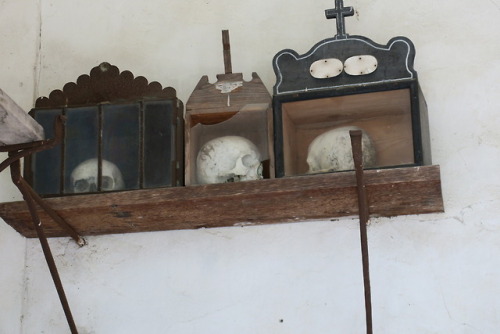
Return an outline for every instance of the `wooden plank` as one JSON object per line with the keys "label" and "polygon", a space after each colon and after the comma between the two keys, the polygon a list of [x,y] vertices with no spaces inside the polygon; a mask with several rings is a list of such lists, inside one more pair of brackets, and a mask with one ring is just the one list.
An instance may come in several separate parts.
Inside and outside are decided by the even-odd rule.
{"label": "wooden plank", "polygon": [[44,133],[43,128],[18,105],[4,91],[0,89],[0,146],[17,144],[43,140],[44,138]]}
{"label": "wooden plank", "polygon": [[[122,233],[251,225],[331,219],[358,214],[356,191],[356,184],[354,172],[337,173],[200,186],[139,190],[102,194],[68,196],[45,200],[83,236]],[[365,177],[371,216],[391,216],[443,212],[439,165],[416,167],[374,170],[366,171]],[[0,217],[20,233],[29,238],[36,237],[25,202],[0,203]],[[64,231],[40,210],[40,215],[48,237],[65,236]]]}

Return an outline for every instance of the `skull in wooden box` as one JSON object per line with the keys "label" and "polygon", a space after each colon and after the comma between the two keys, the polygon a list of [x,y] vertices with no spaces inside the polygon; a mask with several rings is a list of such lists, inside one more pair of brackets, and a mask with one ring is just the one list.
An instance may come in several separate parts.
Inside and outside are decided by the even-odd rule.
{"label": "skull in wooden box", "polygon": [[[314,173],[350,170],[354,169],[354,165],[349,130],[361,130],[360,128],[353,126],[346,126],[327,131],[316,137],[309,146],[307,160],[309,167],[309,173]],[[365,131],[362,130],[363,162],[365,167],[374,167],[376,164],[376,153],[372,141]]]}
{"label": "skull in wooden box", "polygon": [[223,136],[208,141],[198,152],[196,164],[197,181],[201,184],[210,184],[263,179],[262,172],[261,155],[256,145],[246,138],[238,136]]}
{"label": "skull in wooden box", "polygon": [[[74,193],[98,192],[98,159],[94,158],[82,162],[71,172],[71,183]],[[125,186],[121,172],[115,164],[106,160],[102,160],[101,172],[102,174],[100,187],[102,191],[122,190]]]}

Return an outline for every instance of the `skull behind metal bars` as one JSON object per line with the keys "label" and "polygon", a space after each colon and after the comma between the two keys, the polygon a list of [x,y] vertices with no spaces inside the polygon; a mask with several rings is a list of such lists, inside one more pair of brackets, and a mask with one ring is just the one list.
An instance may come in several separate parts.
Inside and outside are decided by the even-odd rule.
{"label": "skull behind metal bars", "polygon": [[[95,158],[80,163],[71,173],[71,184],[74,193],[97,192],[98,188],[98,160]],[[102,160],[102,173],[101,190],[104,191],[120,190],[125,188],[122,174],[115,164],[106,160]]]}
{"label": "skull behind metal bars", "polygon": [[208,141],[198,152],[196,164],[197,181],[201,184],[208,184],[233,182],[262,179],[261,155],[256,146],[248,139],[238,136],[224,136]]}
{"label": "skull behind metal bars", "polygon": [[[309,146],[307,160],[309,167],[308,173],[312,173],[351,170],[354,168],[349,130],[361,130],[360,128],[353,126],[347,126],[327,131],[314,139]],[[368,167],[372,167],[376,165],[376,152],[370,137],[362,129],[363,166]]]}

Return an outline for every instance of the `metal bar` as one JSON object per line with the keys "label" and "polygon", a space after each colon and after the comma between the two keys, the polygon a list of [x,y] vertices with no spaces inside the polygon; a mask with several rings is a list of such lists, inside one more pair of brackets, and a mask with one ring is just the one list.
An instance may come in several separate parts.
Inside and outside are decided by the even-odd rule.
{"label": "metal bar", "polygon": [[49,140],[42,140],[38,141],[35,141],[27,143],[24,143],[9,145],[0,146],[0,152],[3,152],[16,151],[28,148],[34,148],[42,146],[45,146]]}
{"label": "metal bar", "polygon": [[[63,129],[61,135],[61,144],[59,149],[60,157],[61,157],[59,167],[59,177],[60,181],[59,188],[59,193],[62,194],[65,192],[66,184],[66,180],[65,176],[66,172],[65,170],[66,164],[65,154],[66,150],[66,141],[64,140],[66,137],[66,127],[63,127]],[[63,119],[67,119],[67,107],[63,107],[61,112]]]}
{"label": "metal bar", "polygon": [[[64,128],[65,116],[60,116],[56,118],[55,125],[55,135],[53,139],[13,145],[3,146],[4,151],[8,152],[8,158],[1,163],[0,164],[0,172],[4,170],[6,167],[11,166],[11,173],[15,173],[12,170],[14,164],[19,162],[20,159],[37,152],[52,148],[61,142],[64,134]],[[76,241],[78,245],[83,246],[86,244],[85,240],[68,223],[40,197],[22,177],[20,170],[19,173],[16,177],[16,182],[22,183],[24,189],[30,193],[30,195],[50,217],[66,231]],[[20,186],[16,183],[18,187]]]}
{"label": "metal bar", "polygon": [[144,135],[145,123],[145,104],[143,99],[139,103],[138,123],[139,129],[139,189],[142,189],[144,186],[145,177],[144,175],[145,153]]}
{"label": "metal bar", "polygon": [[362,145],[362,130],[351,130],[350,133],[353,157],[356,175],[358,200],[360,224],[360,235],[362,259],[365,303],[366,327],[367,334],[373,334],[372,323],[371,289],[370,285],[369,264],[369,259],[367,233],[367,225],[369,217],[369,212],[366,188],[364,181]]}
{"label": "metal bar", "polygon": [[43,200],[31,187],[24,178],[20,177],[20,182],[26,191],[28,191],[33,200],[58,224],[69,234],[71,238],[73,238],[78,245],[82,247],[86,244],[85,239],[78,234],[71,225],[68,224],[63,217],[62,217]]}
{"label": "metal bar", "polygon": [[231,74],[232,72],[231,56],[230,47],[229,31],[227,30],[223,30],[222,33],[223,53],[225,72],[225,74]]}
{"label": "metal bar", "polygon": [[99,104],[98,109],[98,146],[97,151],[98,149],[97,156],[98,154],[97,163],[97,190],[95,191],[100,192],[102,189],[102,171],[103,149],[103,127],[104,117],[103,104]]}
{"label": "metal bar", "polygon": [[11,145],[0,146],[0,152],[9,152],[9,158],[4,161],[0,164],[0,172],[11,164],[15,161],[34,153],[52,148],[61,142],[63,138],[63,132],[65,120],[65,116],[60,116],[56,118],[54,128],[55,126],[55,135],[53,139]]}
{"label": "metal bar", "polygon": [[44,232],[42,223],[37,213],[35,201],[31,195],[32,195],[31,191],[26,187],[26,183],[22,181],[19,159],[10,164],[11,170],[11,174],[12,180],[21,192],[30,212],[34,226],[41,244],[42,249],[54,283],[61,303],[69,326],[72,334],[78,334],[78,332],[66,297],[54,259],[51,252],[50,247]]}
{"label": "metal bar", "polygon": [[78,333],[62,284],[55,262],[40,219],[37,212],[36,203],[38,203],[49,215],[52,219],[67,231],[74,240],[81,246],[85,245],[85,240],[55,211],[43,201],[43,200],[22,177],[20,159],[36,152],[48,149],[53,147],[61,142],[64,134],[64,126],[65,116],[59,116],[55,122],[55,135],[54,139],[11,145],[2,146],[0,151],[4,152],[8,152],[8,158],[0,164],[0,172],[10,165],[12,181],[20,191],[27,205],[37,234],[48,266],[67,320],[69,326],[72,334],[78,334]]}

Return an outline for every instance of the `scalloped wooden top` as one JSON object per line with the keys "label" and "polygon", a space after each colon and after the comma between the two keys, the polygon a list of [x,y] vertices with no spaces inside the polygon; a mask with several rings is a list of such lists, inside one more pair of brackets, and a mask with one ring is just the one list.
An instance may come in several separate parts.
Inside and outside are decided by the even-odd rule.
{"label": "scalloped wooden top", "polygon": [[171,87],[162,88],[161,84],[155,81],[148,83],[148,80],[142,76],[134,77],[133,73],[127,70],[121,73],[117,67],[106,62],[104,62],[90,70],[90,75],[84,74],[79,76],[75,82],[69,82],[65,84],[62,90],[53,90],[48,97],[39,97],[36,101],[35,108],[56,108],[74,106],[93,105],[108,102],[133,101],[141,99],[155,98],[172,99],[176,99],[176,90]]}

